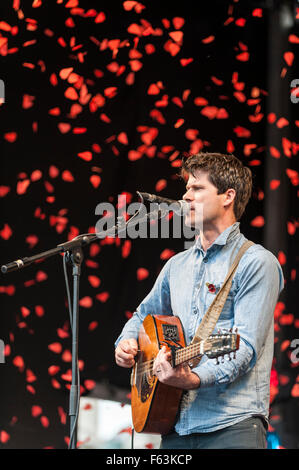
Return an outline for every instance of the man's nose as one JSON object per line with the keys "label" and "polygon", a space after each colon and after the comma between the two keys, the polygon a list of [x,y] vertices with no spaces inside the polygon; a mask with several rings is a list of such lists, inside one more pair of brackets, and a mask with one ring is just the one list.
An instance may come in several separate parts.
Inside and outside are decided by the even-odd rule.
{"label": "man's nose", "polygon": [[192,195],[192,191],[188,190],[187,190],[183,196],[184,197],[182,197],[184,201],[189,202],[191,202],[193,199]]}

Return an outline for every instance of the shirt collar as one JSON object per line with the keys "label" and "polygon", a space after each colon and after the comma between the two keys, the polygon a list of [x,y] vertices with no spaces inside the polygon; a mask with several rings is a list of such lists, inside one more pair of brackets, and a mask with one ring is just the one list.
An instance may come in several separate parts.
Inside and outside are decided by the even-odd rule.
{"label": "shirt collar", "polygon": [[[239,225],[240,227],[240,222],[235,222],[235,223],[224,230],[216,239],[213,243],[208,249],[207,251],[208,251],[215,245],[225,245],[230,241],[240,234],[240,230]],[[200,237],[199,235],[194,246],[197,248],[202,249]]]}

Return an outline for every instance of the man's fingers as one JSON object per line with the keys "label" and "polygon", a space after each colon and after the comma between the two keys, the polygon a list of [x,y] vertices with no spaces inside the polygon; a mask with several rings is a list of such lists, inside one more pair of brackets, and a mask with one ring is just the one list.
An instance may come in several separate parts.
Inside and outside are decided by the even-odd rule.
{"label": "man's fingers", "polygon": [[137,343],[136,341],[131,340],[123,344],[120,344],[120,346],[125,353],[136,355],[138,350]]}
{"label": "man's fingers", "polygon": [[134,364],[134,356],[136,356],[138,349],[137,341],[134,339],[130,339],[128,340],[124,340],[119,343],[115,351],[115,355],[116,363],[121,366],[124,367],[132,367]]}

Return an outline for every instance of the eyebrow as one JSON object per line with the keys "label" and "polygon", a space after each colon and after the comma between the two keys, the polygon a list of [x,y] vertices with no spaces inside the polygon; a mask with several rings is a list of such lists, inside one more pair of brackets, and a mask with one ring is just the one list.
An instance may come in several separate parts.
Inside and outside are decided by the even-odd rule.
{"label": "eyebrow", "polygon": [[203,185],[198,183],[194,183],[194,184],[189,185],[191,186],[186,185],[186,188],[187,190],[191,188],[204,188],[204,187]]}

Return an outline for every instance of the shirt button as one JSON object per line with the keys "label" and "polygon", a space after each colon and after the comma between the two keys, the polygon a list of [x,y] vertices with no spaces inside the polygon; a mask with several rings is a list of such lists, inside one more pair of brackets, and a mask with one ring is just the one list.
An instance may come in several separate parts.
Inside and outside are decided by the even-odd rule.
{"label": "shirt button", "polygon": [[193,307],[193,313],[196,314],[198,313],[198,311],[197,307]]}

